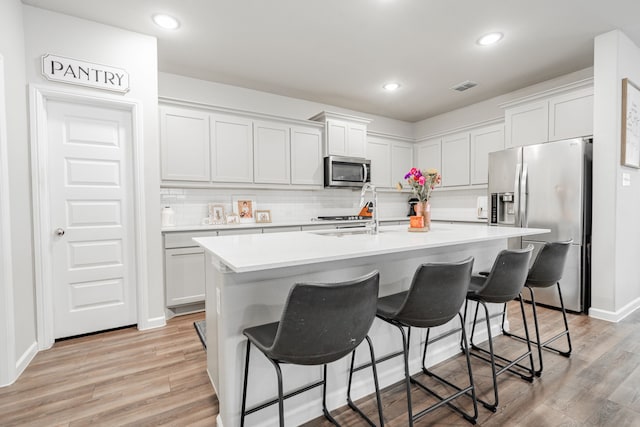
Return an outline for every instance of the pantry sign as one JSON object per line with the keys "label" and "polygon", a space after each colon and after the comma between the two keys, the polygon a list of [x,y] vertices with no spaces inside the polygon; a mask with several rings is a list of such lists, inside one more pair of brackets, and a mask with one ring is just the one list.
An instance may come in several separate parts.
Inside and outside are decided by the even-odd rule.
{"label": "pantry sign", "polygon": [[129,91],[129,74],[123,69],[87,62],[65,57],[48,54],[42,56],[42,74],[47,80],[72,84],[125,93]]}

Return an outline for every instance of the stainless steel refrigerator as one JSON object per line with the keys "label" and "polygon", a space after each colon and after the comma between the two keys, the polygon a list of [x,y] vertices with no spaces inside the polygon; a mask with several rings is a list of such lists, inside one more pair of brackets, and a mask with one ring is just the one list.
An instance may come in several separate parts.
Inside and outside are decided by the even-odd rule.
{"label": "stainless steel refrigerator", "polygon": [[[591,139],[580,138],[507,149],[489,154],[489,178],[488,182],[489,214],[489,225],[546,228],[551,229],[550,233],[522,238],[519,244],[523,247],[534,244],[534,257],[546,241],[572,241],[562,279],[560,283],[566,309],[576,312],[586,312],[590,304],[590,254],[591,232],[591,184],[592,146]],[[536,302],[557,307],[561,306],[554,287],[536,290]],[[528,291],[524,290],[523,296],[528,297]]]}

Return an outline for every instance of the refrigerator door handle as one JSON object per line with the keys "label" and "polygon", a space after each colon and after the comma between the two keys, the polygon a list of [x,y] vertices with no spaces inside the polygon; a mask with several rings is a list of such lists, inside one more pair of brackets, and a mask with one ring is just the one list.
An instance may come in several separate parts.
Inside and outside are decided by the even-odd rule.
{"label": "refrigerator door handle", "polygon": [[519,209],[521,217],[521,227],[528,227],[527,203],[528,171],[528,167],[526,163],[523,163],[522,170],[522,177],[520,181],[520,187],[519,191],[520,195],[520,207]]}
{"label": "refrigerator door handle", "polygon": [[521,227],[521,218],[520,203],[519,192],[521,168],[522,164],[518,162],[516,165],[514,187],[514,200],[513,202],[516,209],[517,209],[515,217],[515,227]]}

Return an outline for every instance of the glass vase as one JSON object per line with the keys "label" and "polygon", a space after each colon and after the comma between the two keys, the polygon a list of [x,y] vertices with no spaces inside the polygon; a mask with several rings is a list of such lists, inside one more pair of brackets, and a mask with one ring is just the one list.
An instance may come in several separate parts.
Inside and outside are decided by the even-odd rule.
{"label": "glass vase", "polygon": [[415,208],[416,216],[423,216],[424,220],[424,228],[430,229],[431,222],[431,218],[430,205],[428,201],[421,202],[416,202]]}

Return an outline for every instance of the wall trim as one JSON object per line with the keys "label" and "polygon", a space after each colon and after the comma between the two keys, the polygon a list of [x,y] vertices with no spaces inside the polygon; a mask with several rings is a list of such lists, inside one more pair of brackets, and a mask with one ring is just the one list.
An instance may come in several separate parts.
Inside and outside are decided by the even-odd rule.
{"label": "wall trim", "polygon": [[635,299],[618,310],[614,312],[614,311],[603,310],[594,308],[590,308],[588,314],[591,317],[598,319],[616,323],[619,322],[635,311],[640,308],[640,298]]}
{"label": "wall trim", "polygon": [[141,330],[146,330],[158,328],[166,326],[166,318],[165,316],[161,316],[159,317],[151,318],[147,319],[143,322],[139,321],[138,325],[138,329]]}
{"label": "wall trim", "polygon": [[49,192],[47,176],[47,148],[44,142],[48,139],[46,105],[49,100],[80,103],[124,109],[132,113],[132,139],[134,202],[134,221],[135,225],[137,297],[136,307],[138,327],[142,329],[148,328],[148,324],[155,321],[148,318],[148,283],[146,231],[146,200],[144,184],[144,145],[142,119],[142,106],[139,101],[115,95],[89,93],[85,90],[74,88],[58,88],[39,85],[29,85],[32,183],[35,279],[37,330],[37,341],[39,351],[49,348],[54,344],[51,278],[52,274],[51,258],[47,250],[51,226],[48,224],[49,212],[47,203]]}
{"label": "wall trim", "polygon": [[549,97],[584,88],[593,87],[594,81],[594,77],[589,77],[584,79],[579,80],[529,95],[499,104],[498,106],[503,109],[510,108],[522,104]]}
{"label": "wall trim", "polygon": [[0,54],[0,199],[3,203],[0,203],[0,342],[4,343],[0,352],[0,387],[13,383],[17,377],[15,367],[15,328],[12,261],[10,212],[9,207],[9,185],[6,120],[6,111],[4,65],[4,59]]}
{"label": "wall trim", "polygon": [[17,374],[16,379],[20,376],[35,357],[38,352],[38,343],[34,341],[17,361],[15,367]]}
{"label": "wall trim", "polygon": [[469,124],[458,127],[452,128],[446,130],[424,136],[414,138],[416,144],[432,139],[441,137],[457,133],[469,131],[481,127],[493,125],[504,124],[505,119],[504,115],[495,118]]}

